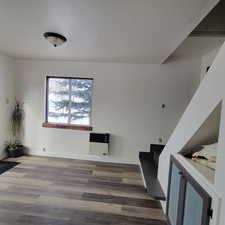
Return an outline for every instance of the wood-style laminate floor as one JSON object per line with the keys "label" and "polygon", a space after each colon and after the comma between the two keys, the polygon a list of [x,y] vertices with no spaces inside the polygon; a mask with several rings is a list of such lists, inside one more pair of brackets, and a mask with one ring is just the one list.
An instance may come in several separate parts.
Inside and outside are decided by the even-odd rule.
{"label": "wood-style laminate floor", "polygon": [[21,163],[0,176],[0,225],[166,225],[165,219],[159,202],[152,199],[146,194],[144,189],[140,171],[138,166],[132,165],[117,164],[55,158],[35,157],[27,156],[13,160]]}

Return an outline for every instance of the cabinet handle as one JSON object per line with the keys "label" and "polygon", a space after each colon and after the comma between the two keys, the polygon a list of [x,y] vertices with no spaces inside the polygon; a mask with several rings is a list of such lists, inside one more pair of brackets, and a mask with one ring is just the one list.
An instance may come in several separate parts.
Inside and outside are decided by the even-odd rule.
{"label": "cabinet handle", "polygon": [[182,177],[180,178],[185,178],[184,173],[181,171],[178,172],[178,174]]}

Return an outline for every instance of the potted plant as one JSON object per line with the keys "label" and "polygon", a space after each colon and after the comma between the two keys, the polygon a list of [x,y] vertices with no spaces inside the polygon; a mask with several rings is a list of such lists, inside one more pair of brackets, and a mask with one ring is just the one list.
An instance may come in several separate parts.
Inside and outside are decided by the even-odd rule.
{"label": "potted plant", "polygon": [[5,143],[5,150],[9,158],[10,157],[18,157],[24,155],[24,147],[21,143],[20,138],[23,120],[24,119],[24,115],[23,104],[16,100],[15,105],[12,112],[10,119],[11,125],[11,131],[12,135],[11,140]]}
{"label": "potted plant", "polygon": [[9,157],[13,157],[13,158],[22,156],[23,154],[24,156],[24,146],[19,142],[17,141],[13,142],[9,141],[5,143],[5,150],[8,156]]}

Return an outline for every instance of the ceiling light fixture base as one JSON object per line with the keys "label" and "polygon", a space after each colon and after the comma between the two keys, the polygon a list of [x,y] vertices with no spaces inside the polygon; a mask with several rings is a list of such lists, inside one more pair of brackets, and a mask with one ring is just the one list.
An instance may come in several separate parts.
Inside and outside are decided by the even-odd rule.
{"label": "ceiling light fixture base", "polygon": [[47,40],[55,47],[59,46],[66,42],[67,41],[66,37],[60,34],[52,32],[47,32],[42,35],[45,37],[46,41]]}

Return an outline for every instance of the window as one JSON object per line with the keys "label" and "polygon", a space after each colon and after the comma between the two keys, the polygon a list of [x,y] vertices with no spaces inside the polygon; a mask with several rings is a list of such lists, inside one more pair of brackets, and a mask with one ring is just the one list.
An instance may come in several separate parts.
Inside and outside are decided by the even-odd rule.
{"label": "window", "polygon": [[45,127],[66,128],[71,129],[92,130],[91,123],[91,115],[92,99],[92,95],[93,79],[89,78],[79,78],[57,77],[47,77],[46,82],[46,122],[42,125]]}

